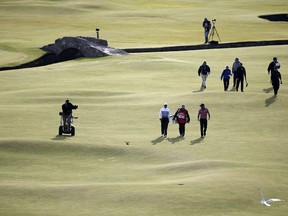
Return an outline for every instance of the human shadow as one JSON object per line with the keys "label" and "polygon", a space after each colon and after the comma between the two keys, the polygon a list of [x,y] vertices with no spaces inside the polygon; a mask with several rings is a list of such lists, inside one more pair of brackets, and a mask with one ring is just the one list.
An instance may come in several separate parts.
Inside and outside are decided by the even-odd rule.
{"label": "human shadow", "polygon": [[265,100],[265,106],[267,107],[274,103],[277,99],[277,97],[278,96],[274,95],[273,96]]}
{"label": "human shadow", "polygon": [[273,87],[268,88],[262,90],[264,91],[262,92],[269,93],[272,91],[273,91]]}
{"label": "human shadow", "polygon": [[202,92],[204,91],[204,88],[202,87],[200,87],[200,89],[196,91],[193,91],[193,93]]}
{"label": "human shadow", "polygon": [[184,140],[184,137],[180,136],[173,138],[168,138],[167,140],[172,144],[173,144],[180,141]]}
{"label": "human shadow", "polygon": [[200,137],[201,138],[196,139],[192,141],[191,140],[191,145],[200,144],[202,142],[203,142],[204,139]]}
{"label": "human shadow", "polygon": [[51,138],[51,140],[58,141],[62,141],[66,140],[66,139],[71,137],[71,135],[56,135],[55,137]]}
{"label": "human shadow", "polygon": [[152,144],[155,145],[163,141],[165,139],[161,136],[151,141]]}

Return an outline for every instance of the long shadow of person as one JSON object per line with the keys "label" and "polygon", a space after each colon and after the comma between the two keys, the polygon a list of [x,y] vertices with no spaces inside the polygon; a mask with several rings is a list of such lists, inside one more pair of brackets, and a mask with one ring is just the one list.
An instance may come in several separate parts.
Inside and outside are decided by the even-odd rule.
{"label": "long shadow of person", "polygon": [[200,87],[200,89],[196,91],[193,91],[193,93],[199,92],[203,92],[204,90],[204,88]]}
{"label": "long shadow of person", "polygon": [[277,96],[275,95],[273,95],[273,96],[265,100],[265,106],[267,107],[273,103],[277,100]]}
{"label": "long shadow of person", "polygon": [[167,140],[172,144],[173,144],[182,140],[184,140],[184,138],[180,136],[173,138],[168,138]]}
{"label": "long shadow of person", "polygon": [[203,140],[203,138],[199,138],[197,139],[196,139],[192,141],[191,140],[191,145],[193,145],[201,143]]}
{"label": "long shadow of person", "polygon": [[161,136],[151,141],[152,144],[155,145],[163,141],[165,139]]}
{"label": "long shadow of person", "polygon": [[273,87],[268,88],[262,90],[264,91],[262,92],[269,93],[272,91],[273,91]]}

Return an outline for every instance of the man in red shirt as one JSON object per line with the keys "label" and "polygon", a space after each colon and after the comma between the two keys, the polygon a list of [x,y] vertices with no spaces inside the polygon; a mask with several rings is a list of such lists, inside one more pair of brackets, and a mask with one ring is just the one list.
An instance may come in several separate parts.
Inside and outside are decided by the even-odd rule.
{"label": "man in red shirt", "polygon": [[200,126],[201,138],[204,138],[206,135],[207,128],[208,122],[208,118],[210,121],[210,113],[208,109],[207,109],[203,103],[200,106],[201,108],[198,113],[197,119],[200,121]]}
{"label": "man in red shirt", "polygon": [[176,118],[179,125],[179,133],[181,137],[184,137],[185,133],[185,124],[190,122],[190,117],[188,112],[189,111],[185,109],[185,105],[182,105],[181,108],[178,109],[174,115],[173,119],[175,122]]}

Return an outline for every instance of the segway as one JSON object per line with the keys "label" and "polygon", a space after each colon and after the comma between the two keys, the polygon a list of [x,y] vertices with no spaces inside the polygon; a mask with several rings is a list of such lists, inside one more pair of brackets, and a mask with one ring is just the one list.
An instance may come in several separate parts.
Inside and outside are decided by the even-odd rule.
{"label": "segway", "polygon": [[77,117],[72,117],[74,116],[70,115],[65,118],[65,123],[64,121],[64,117],[63,112],[60,112],[59,115],[61,116],[60,118],[60,122],[59,131],[58,133],[61,137],[62,134],[71,134],[71,136],[74,136],[75,134],[75,128],[73,124],[73,119],[77,119]]}

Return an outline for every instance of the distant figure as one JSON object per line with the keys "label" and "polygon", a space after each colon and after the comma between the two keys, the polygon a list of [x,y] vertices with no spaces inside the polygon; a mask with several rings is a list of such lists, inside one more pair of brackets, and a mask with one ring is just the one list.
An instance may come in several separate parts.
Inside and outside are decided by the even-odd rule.
{"label": "distant figure", "polygon": [[74,105],[67,99],[63,105],[62,106],[62,114],[63,124],[65,128],[66,123],[66,119],[70,117],[72,115],[72,111],[73,109],[77,109],[79,107],[76,105]]}
{"label": "distant figure", "polygon": [[204,138],[206,135],[206,133],[208,125],[208,119],[210,119],[210,115],[209,110],[204,106],[206,105],[202,104],[200,106],[201,108],[198,113],[197,119],[198,119],[199,122],[200,120],[200,126],[201,138]]}
{"label": "distant figure", "polygon": [[239,88],[239,84],[241,84],[241,92],[244,92],[244,77],[247,84],[246,78],[247,80],[246,75],[246,70],[241,62],[240,65],[237,69],[236,73],[233,75],[236,76],[236,90],[237,92]]}
{"label": "distant figure", "polygon": [[164,107],[160,109],[159,118],[161,122],[161,134],[163,138],[166,138],[167,137],[167,133],[169,121],[170,115],[170,109],[169,111],[168,104],[166,103],[164,103]]}
{"label": "distant figure", "polygon": [[209,34],[211,27],[211,22],[206,18],[205,18],[202,24],[202,25],[204,29],[205,44],[207,44],[209,42],[208,39]]}
{"label": "distant figure", "polygon": [[198,70],[198,75],[200,76],[201,74],[202,82],[201,88],[204,88],[205,90],[206,86],[206,82],[207,78],[210,73],[210,67],[208,66],[206,61],[205,60],[201,66],[200,66]]}
{"label": "distant figure", "polygon": [[232,66],[233,81],[233,89],[235,89],[236,85],[236,78],[235,74],[237,70],[240,65],[241,62],[240,62],[238,58],[235,58],[235,60]]}
{"label": "distant figure", "polygon": [[220,78],[220,80],[223,80],[224,90],[225,91],[227,91],[228,90],[230,77],[232,76],[231,71],[229,68],[229,66],[226,66],[226,69],[224,69]]}
{"label": "distant figure", "polygon": [[188,111],[185,107],[185,105],[182,105],[181,108],[178,109],[174,115],[173,119],[175,122],[176,118],[179,125],[179,133],[181,137],[184,137],[185,135],[185,124],[190,122],[190,117]]}
{"label": "distant figure", "polygon": [[273,70],[273,72],[271,74],[271,81],[274,91],[274,95],[277,96],[280,85],[281,83],[282,85],[282,81],[281,74],[278,70],[276,66]]}
{"label": "distant figure", "polygon": [[269,63],[271,64],[269,64],[267,69],[268,73],[268,75],[271,74],[271,79],[272,77],[272,73],[276,67],[276,69],[280,69],[281,66],[276,57],[274,57],[272,62]]}

